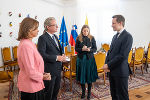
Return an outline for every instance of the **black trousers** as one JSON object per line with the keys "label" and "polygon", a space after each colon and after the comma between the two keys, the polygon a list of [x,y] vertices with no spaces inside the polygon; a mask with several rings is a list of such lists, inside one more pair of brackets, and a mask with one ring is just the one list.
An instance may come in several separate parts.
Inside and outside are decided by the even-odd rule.
{"label": "black trousers", "polygon": [[44,91],[42,90],[34,93],[30,93],[24,92],[21,91],[21,100],[45,100],[44,97]]}
{"label": "black trousers", "polygon": [[44,89],[45,96],[45,100],[57,100],[57,96],[60,88],[61,76],[62,75],[57,75],[59,76],[52,76],[50,81],[44,80],[45,90]]}
{"label": "black trousers", "polygon": [[129,100],[128,89],[128,77],[115,77],[109,76],[110,88],[112,100]]}

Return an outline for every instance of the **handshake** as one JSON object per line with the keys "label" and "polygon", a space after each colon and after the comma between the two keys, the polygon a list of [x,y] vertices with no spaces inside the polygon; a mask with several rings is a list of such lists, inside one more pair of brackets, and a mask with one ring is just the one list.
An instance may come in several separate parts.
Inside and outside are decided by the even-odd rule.
{"label": "handshake", "polygon": [[88,47],[84,45],[82,49],[82,51],[90,51],[90,48],[92,47],[86,48]]}
{"label": "handshake", "polygon": [[66,61],[66,55],[63,54],[62,56],[60,55],[57,56],[57,61],[64,62]]}

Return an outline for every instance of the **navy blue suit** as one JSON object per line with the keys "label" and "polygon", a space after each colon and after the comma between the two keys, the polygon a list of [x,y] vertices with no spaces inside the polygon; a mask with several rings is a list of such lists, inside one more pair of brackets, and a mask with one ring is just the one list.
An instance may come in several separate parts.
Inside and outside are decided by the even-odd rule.
{"label": "navy blue suit", "polygon": [[57,100],[57,95],[59,91],[61,78],[62,63],[58,61],[56,61],[57,54],[58,55],[62,55],[62,49],[60,45],[59,41],[56,35],[54,35],[59,46],[58,48],[55,42],[47,32],[45,33],[39,37],[38,42],[38,50],[43,58],[44,62],[44,72],[46,72],[51,74],[51,80],[49,81],[44,80],[45,88],[45,94],[46,100]]}
{"label": "navy blue suit", "polygon": [[123,31],[117,39],[117,35],[114,35],[114,36],[111,43],[110,50],[108,52],[105,63],[109,66],[108,67],[110,70],[109,74],[110,88],[112,99],[113,100],[129,100],[128,91],[128,77],[130,73],[130,70],[128,62],[128,56],[132,46],[133,40],[133,39],[130,33],[129,33],[125,30],[123,30]]}

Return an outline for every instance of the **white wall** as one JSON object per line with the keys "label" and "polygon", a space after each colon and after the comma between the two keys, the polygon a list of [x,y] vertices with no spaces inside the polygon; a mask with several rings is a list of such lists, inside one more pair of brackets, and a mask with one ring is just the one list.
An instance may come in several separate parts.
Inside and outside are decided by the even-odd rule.
{"label": "white wall", "polygon": [[[150,0],[71,0],[68,2],[69,0],[64,0],[63,5],[62,4],[62,0],[57,0],[56,4],[53,0],[3,0],[0,4],[0,24],[2,25],[0,28],[0,32],[3,32],[2,37],[0,37],[0,48],[2,47],[9,46],[13,46],[18,44],[18,41],[16,41],[17,33],[18,35],[19,24],[25,16],[26,17],[28,13],[33,18],[37,15],[37,19],[40,23],[39,30],[39,34],[38,36],[42,34],[43,30],[43,23],[46,18],[50,16],[54,16],[55,17],[57,21],[59,26],[60,26],[62,19],[63,14],[65,17],[66,26],[67,28],[68,38],[70,38],[70,34],[71,30],[73,24],[76,24],[78,27],[78,34],[79,34],[82,26],[85,22],[86,15],[87,15],[91,32],[91,34],[95,36],[97,43],[98,48],[102,47],[101,46],[101,43],[110,43],[112,38],[115,33],[113,31],[111,26],[112,16],[116,14],[123,14],[126,19],[126,23],[125,27],[132,35],[134,40],[133,43],[133,47],[145,46],[147,48],[148,42],[149,44],[150,30],[150,17],[149,8]],[[9,21],[13,22],[13,27],[9,27]],[[9,38],[9,34],[12,30],[14,36],[10,37]],[[2,65],[2,61],[1,52],[0,55],[0,66]],[[14,14],[10,17],[8,16],[8,12],[11,12],[10,11]],[[20,19],[18,16],[19,12],[20,14],[21,12],[22,16]],[[36,44],[37,42],[38,37],[33,40]],[[59,30],[58,28],[58,32],[59,34]]]}
{"label": "white wall", "polygon": [[150,40],[149,38],[150,36],[150,15],[149,10],[150,8],[149,3],[150,5],[150,0],[78,0],[78,4],[75,6],[70,6],[65,8],[65,15],[69,16],[73,16],[69,18],[65,18],[70,21],[72,22],[67,23],[69,27],[70,26],[74,23],[74,19],[77,24],[79,29],[78,30],[78,35],[82,26],[85,22],[86,15],[87,15],[89,23],[89,25],[91,29],[91,34],[95,36],[97,43],[98,48],[100,48],[102,42],[103,43],[110,43],[112,38],[115,33],[116,32],[113,32],[111,25],[112,20],[112,16],[116,14],[121,14],[125,17],[126,21],[126,25],[125,26],[126,30],[132,34],[134,40],[133,43],[133,47],[145,46],[147,49],[147,46]]}
{"label": "white wall", "polygon": [[124,2],[121,2],[120,9],[118,12],[123,14],[126,18],[126,28],[133,36],[134,41],[133,43],[133,47],[138,46],[136,47],[142,46],[144,47],[145,46],[147,50],[148,43],[150,42],[150,15],[149,10],[150,8],[149,3],[150,5],[150,0],[130,0],[132,1],[128,0],[126,1],[124,0]]}
{"label": "white wall", "polygon": [[[43,26],[44,20],[48,17],[52,16],[55,17],[59,25],[61,22],[63,14],[63,10],[61,6],[54,4],[53,3],[53,2],[48,3],[44,1],[40,0],[2,0],[0,4],[0,22],[1,26],[0,28],[0,32],[2,32],[2,37],[0,37],[0,48],[5,47],[18,45],[19,42],[16,39],[18,35],[19,25],[19,24],[23,19],[23,18],[27,17],[28,14],[30,14],[30,17],[33,18],[36,16],[37,16],[37,20],[38,20],[40,24],[39,27],[39,36],[32,40],[36,43],[38,38],[43,32]],[[0,66],[3,65],[2,61],[1,50],[0,51]],[[12,12],[12,16],[10,17],[9,18],[8,12]],[[11,27],[9,27],[9,22],[12,22],[13,26]],[[11,38],[9,35],[9,34],[12,30],[13,34]],[[18,16],[20,12],[22,16],[20,19]]]}

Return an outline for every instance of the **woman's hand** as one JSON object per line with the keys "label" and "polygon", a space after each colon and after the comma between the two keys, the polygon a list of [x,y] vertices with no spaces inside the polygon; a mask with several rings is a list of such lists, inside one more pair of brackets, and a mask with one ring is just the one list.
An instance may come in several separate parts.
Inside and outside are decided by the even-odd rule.
{"label": "woman's hand", "polygon": [[43,76],[43,80],[51,80],[51,76],[50,73],[44,73]]}
{"label": "woman's hand", "polygon": [[87,48],[88,53],[90,50],[90,48]]}
{"label": "woman's hand", "polygon": [[87,48],[87,46],[83,46],[82,51],[86,51],[90,52],[90,48],[92,47]]}
{"label": "woman's hand", "polygon": [[82,49],[82,51],[87,51],[87,46],[84,45]]}

